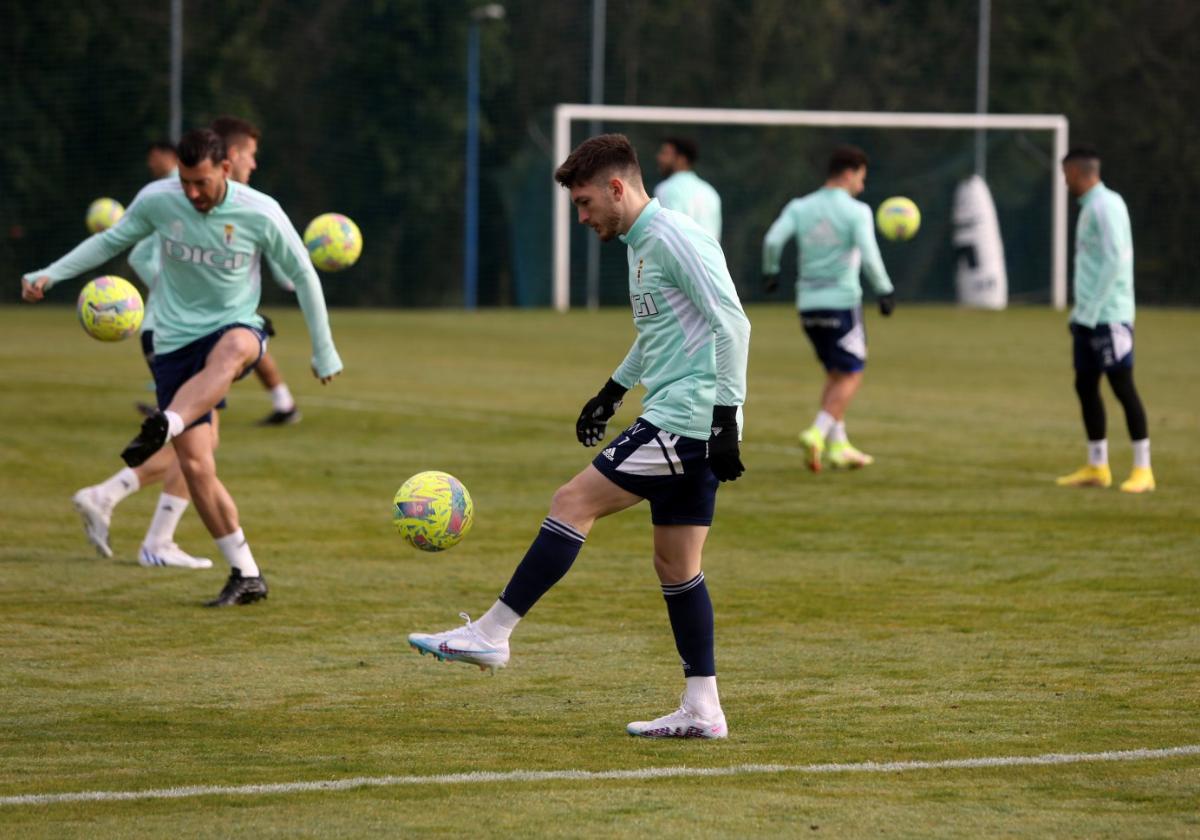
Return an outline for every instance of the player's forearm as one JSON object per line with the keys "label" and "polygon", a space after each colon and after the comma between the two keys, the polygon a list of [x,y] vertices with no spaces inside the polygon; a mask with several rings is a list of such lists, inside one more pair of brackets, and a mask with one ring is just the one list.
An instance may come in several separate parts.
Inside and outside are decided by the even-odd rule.
{"label": "player's forearm", "polygon": [[49,287],[59,282],[76,277],[102,264],[118,254],[129,245],[122,238],[114,235],[116,228],[87,238],[65,255],[45,268],[25,275],[30,279],[45,276],[50,278]]}
{"label": "player's forearm", "polygon": [[781,222],[783,220],[777,220],[768,231],[763,244],[762,269],[763,274],[777,274],[780,270],[783,250],[791,234]]}
{"label": "player's forearm", "polygon": [[313,276],[296,283],[297,298],[306,322],[313,349],[312,364],[318,375],[322,377],[330,376],[341,371],[343,366],[333,342],[326,306],[321,285],[314,272]]}
{"label": "player's forearm", "polygon": [[640,380],[643,367],[643,360],[636,340],[624,359],[613,374],[611,378],[620,385],[628,390],[635,386]]}
{"label": "player's forearm", "polygon": [[738,406],[744,404],[746,393],[746,382],[751,325],[740,307],[725,307],[722,312],[715,330],[715,354],[717,385],[716,406]]}

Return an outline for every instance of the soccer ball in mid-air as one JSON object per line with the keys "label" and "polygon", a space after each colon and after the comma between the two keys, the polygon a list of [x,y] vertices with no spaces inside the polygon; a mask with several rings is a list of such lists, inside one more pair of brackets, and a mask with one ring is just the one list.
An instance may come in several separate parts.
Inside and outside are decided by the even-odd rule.
{"label": "soccer ball in mid-air", "polygon": [[919,209],[913,201],[906,197],[892,197],[884,201],[879,207],[876,214],[877,227],[886,239],[896,241],[905,241],[914,237],[920,228],[921,216]]}
{"label": "soccer ball in mid-air", "polygon": [[450,548],[462,540],[470,530],[473,522],[473,502],[465,487],[453,476],[441,471],[425,471],[412,476],[400,488],[394,496],[393,523],[403,538],[417,548],[427,551],[440,551]]}
{"label": "soccer ball in mid-air", "polygon": [[103,197],[92,202],[88,208],[85,221],[88,231],[94,234],[108,229],[115,225],[124,215],[125,209],[120,203],[111,198]]}
{"label": "soccer ball in mid-air", "polygon": [[330,272],[343,270],[353,265],[361,254],[363,242],[361,232],[355,223],[345,215],[334,213],[327,213],[319,216],[311,221],[305,230],[303,238],[313,264],[319,269]]}
{"label": "soccer ball in mid-air", "polygon": [[102,276],[91,281],[82,289],[77,302],[78,318],[85,331],[94,338],[107,342],[120,341],[136,333],[141,326],[144,314],[144,304],[138,289],[125,279],[118,276]]}

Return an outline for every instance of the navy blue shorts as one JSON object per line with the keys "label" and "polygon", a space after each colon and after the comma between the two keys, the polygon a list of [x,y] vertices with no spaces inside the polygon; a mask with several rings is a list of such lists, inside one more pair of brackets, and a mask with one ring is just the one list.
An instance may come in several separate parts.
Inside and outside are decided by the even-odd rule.
{"label": "navy blue shorts", "polygon": [[1134,337],[1133,326],[1127,323],[1097,324],[1094,329],[1072,322],[1069,327],[1073,337],[1074,370],[1086,373],[1100,373],[1121,369],[1132,369],[1134,360]]}
{"label": "navy blue shorts", "polygon": [[153,377],[154,371],[154,357],[153,330],[148,331],[143,331],[140,335],[141,348],[147,364]]}
{"label": "navy blue shorts", "polygon": [[[210,352],[224,334],[233,329],[249,329],[259,340],[259,356],[239,374],[238,379],[245,377],[256,365],[266,348],[266,336],[261,329],[240,323],[226,326],[183,347],[168,353],[155,355],[152,367],[156,387],[157,403],[160,410],[165,410],[184,383],[203,369]],[[194,422],[188,427],[211,422],[211,411]],[[226,406],[223,398],[216,408],[222,409]]]}
{"label": "navy blue shorts", "polygon": [[708,464],[708,442],[668,433],[640,418],[635,423],[619,434],[611,445],[604,448],[591,463],[605,476],[623,489],[649,501],[653,525],[711,525],[715,509],[716,492],[719,483]]}
{"label": "navy blue shorts", "polygon": [[864,370],[867,355],[866,335],[861,306],[854,309],[838,310],[806,310],[799,313],[803,328],[812,345],[819,360],[828,372],[854,373]]}

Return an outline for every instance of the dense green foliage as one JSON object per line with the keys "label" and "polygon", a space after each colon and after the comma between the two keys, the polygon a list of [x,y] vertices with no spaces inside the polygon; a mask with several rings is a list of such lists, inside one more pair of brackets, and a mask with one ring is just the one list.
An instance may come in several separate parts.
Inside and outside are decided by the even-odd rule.
{"label": "dense green foliage", "polygon": [[[571,427],[579,406],[623,355],[631,330],[627,313],[334,311],[333,319],[347,371],[326,389],[304,376],[309,348],[297,313],[279,313],[280,338],[272,344],[306,414],[297,427],[255,429],[268,401],[252,379],[236,386],[223,425],[219,468],[240,505],[244,527],[273,590],[265,603],[215,613],[198,605],[223,583],[223,561],[207,572],[139,568],[132,558],[158,493],[149,489],[122,503],[113,524],[114,560],[96,560],[68,500],[75,487],[108,476],[139,420],[131,405],[147,375],[135,345],[94,345],[63,308],[0,308],[0,511],[0,793],[124,790],[486,770],[627,768],[959,758],[1195,745],[1200,713],[1197,423],[1196,313],[1147,310],[1139,321],[1138,374],[1150,416],[1159,491],[1146,497],[1055,488],[1052,477],[1079,464],[1084,454],[1061,315],[1039,308],[994,314],[909,306],[872,325],[872,364],[849,431],[879,461],[860,474],[807,474],[794,435],[811,417],[821,376],[787,306],[755,306],[743,479],[723,487],[704,565],[716,608],[718,668],[732,735],[726,743],[643,743],[624,735],[625,721],[672,709],[682,677],[650,558],[649,514],[643,506],[598,523],[574,568],[516,631],[512,666],[492,678],[410,652],[404,634],[450,627],[460,609],[478,615],[494,598],[539,525],[553,489],[588,461]],[[943,770],[917,773],[399,787],[302,794],[0,808],[3,837],[574,837],[887,836],[918,837],[1195,837],[1200,761],[1195,757],[1117,764]],[[392,493],[407,476],[425,468],[445,468],[466,482],[478,507],[473,533],[451,552],[433,557],[404,546],[389,522]],[[211,554],[212,544],[190,510],[178,537],[186,548]],[[1119,478],[1129,467],[1129,447],[1114,416],[1111,460]],[[634,393],[617,420],[635,417]]]}
{"label": "dense green foliage", "polygon": [[[351,282],[331,289],[334,302],[406,306],[460,301],[466,33],[470,3],[459,0],[228,0],[186,4],[185,123],[195,126],[224,111],[250,116],[266,131],[257,185],[278,197],[298,224],[327,209],[349,213],[360,223],[368,246]],[[611,0],[608,5],[606,102],[615,103],[773,108],[973,111],[977,4],[947,0],[753,0]],[[1200,7],[1191,0],[1044,0],[995,0],[990,109],[1007,113],[1066,113],[1076,140],[1089,140],[1104,149],[1110,183],[1128,198],[1134,222],[1139,296],[1147,303],[1200,302],[1188,199],[1200,190],[1200,146],[1192,142],[1200,98]],[[167,4],[122,0],[69,4],[22,1],[7,9],[0,41],[0,268],[10,279],[61,254],[83,234],[82,213],[90,199],[107,194],[127,202],[144,179],[141,150],[167,127]],[[543,302],[548,285],[549,113],[554,103],[587,100],[591,3],[509,0],[506,20],[486,25],[483,40],[483,239],[481,300],[486,303]],[[782,137],[707,134],[703,171],[727,196],[730,263],[745,297],[757,294],[757,252],[762,233],[784,199],[814,186],[825,149],[838,137],[818,132]],[[944,298],[948,292],[945,206],[953,180],[936,195],[919,190],[932,165],[909,155],[923,140],[858,136],[879,163],[879,189],[866,197],[877,203],[887,186],[914,191],[928,207],[923,271],[898,278],[903,298]],[[1018,300],[1046,297],[1045,194],[1000,196]],[[1011,138],[995,154],[996,190],[1004,190],[1005,154],[1045,174],[1046,150],[1038,138]],[[621,269],[605,260],[606,300],[622,299]],[[969,156],[941,150],[948,178],[969,168]],[[645,158],[654,152],[654,128],[637,135]]]}

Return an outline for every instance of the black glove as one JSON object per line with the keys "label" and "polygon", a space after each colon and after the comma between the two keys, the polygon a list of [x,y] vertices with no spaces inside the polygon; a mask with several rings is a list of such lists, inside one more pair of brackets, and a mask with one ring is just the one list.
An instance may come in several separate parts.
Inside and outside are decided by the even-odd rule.
{"label": "black glove", "polygon": [[710,467],[715,476],[721,481],[734,481],[743,473],[745,468],[740,459],[737,422],[736,418],[737,408],[732,406],[715,406],[713,410],[712,435],[709,441],[708,451]]}
{"label": "black glove", "polygon": [[604,438],[607,423],[615,414],[621,405],[627,389],[610,378],[598,394],[587,402],[583,408],[576,423],[576,432],[578,441],[585,446],[594,446]]}
{"label": "black glove", "polygon": [[895,297],[893,293],[889,293],[878,298],[878,304],[881,315],[888,318],[892,314],[895,308]]}
{"label": "black glove", "polygon": [[779,273],[763,274],[764,292],[767,294],[772,294],[777,290],[779,283]]}

